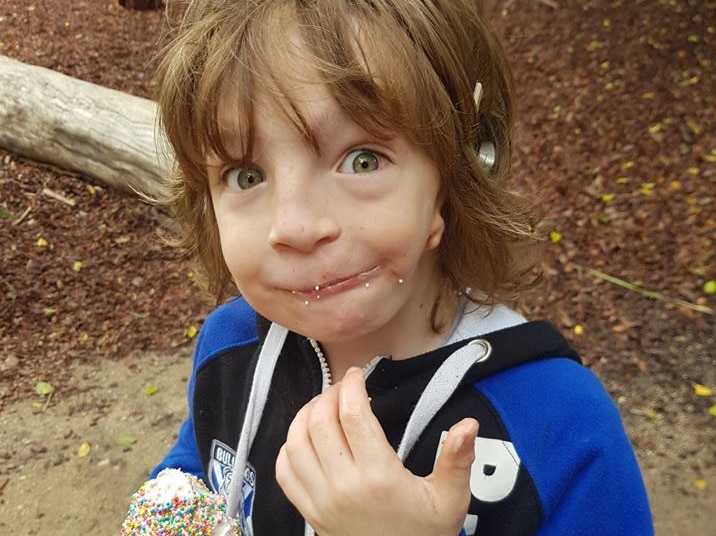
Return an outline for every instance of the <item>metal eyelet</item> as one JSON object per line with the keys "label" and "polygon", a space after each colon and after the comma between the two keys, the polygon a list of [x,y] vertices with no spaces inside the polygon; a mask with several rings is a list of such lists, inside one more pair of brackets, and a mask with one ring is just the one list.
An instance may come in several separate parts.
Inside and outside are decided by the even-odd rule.
{"label": "metal eyelet", "polygon": [[490,344],[487,340],[483,339],[474,339],[468,343],[468,346],[480,346],[482,349],[482,354],[475,359],[475,363],[480,363],[487,360],[491,356],[492,348]]}

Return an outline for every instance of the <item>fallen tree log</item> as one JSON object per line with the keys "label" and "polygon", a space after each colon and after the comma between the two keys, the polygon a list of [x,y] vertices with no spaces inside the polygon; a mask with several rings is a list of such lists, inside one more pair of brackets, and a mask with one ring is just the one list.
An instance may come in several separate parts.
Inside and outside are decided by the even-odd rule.
{"label": "fallen tree log", "polygon": [[0,55],[0,147],[29,159],[50,164],[82,174],[111,187],[131,192],[138,192],[153,198],[162,198],[167,192],[163,180],[167,174],[169,160],[165,140],[158,132],[155,102],[73,78],[46,68],[28,65]]}

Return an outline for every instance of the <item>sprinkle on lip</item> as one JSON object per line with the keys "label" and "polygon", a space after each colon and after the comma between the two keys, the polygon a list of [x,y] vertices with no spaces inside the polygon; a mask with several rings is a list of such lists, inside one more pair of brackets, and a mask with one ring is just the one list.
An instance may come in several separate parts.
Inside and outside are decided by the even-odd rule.
{"label": "sprinkle on lip", "polygon": [[[290,290],[292,294],[300,294],[317,296],[318,291],[328,290],[333,287],[337,287],[350,280],[356,279],[361,280],[369,279],[383,268],[379,265],[370,269],[356,274],[343,277],[327,282],[321,285],[316,284],[309,289]],[[364,285],[366,288],[370,288],[370,283],[365,281]]]}

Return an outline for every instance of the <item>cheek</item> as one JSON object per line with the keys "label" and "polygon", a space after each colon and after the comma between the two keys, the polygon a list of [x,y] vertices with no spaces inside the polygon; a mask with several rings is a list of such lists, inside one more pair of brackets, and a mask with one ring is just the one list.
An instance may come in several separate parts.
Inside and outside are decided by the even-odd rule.
{"label": "cheek", "polygon": [[250,261],[253,257],[251,254],[252,247],[247,241],[250,235],[241,234],[219,222],[219,234],[221,249],[221,253],[235,283],[240,287],[240,280],[245,278],[244,272],[250,268]]}

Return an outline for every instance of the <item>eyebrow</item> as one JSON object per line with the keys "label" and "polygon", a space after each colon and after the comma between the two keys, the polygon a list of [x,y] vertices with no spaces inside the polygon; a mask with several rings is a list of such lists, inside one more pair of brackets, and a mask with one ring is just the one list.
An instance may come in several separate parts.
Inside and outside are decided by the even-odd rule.
{"label": "eyebrow", "polygon": [[298,118],[297,126],[299,130],[313,150],[317,155],[321,155],[321,147],[330,144],[339,134],[344,135],[348,133],[362,133],[368,135],[367,131],[360,126],[350,117],[334,102],[330,108],[321,110],[318,114],[300,114],[294,108],[294,112]]}

